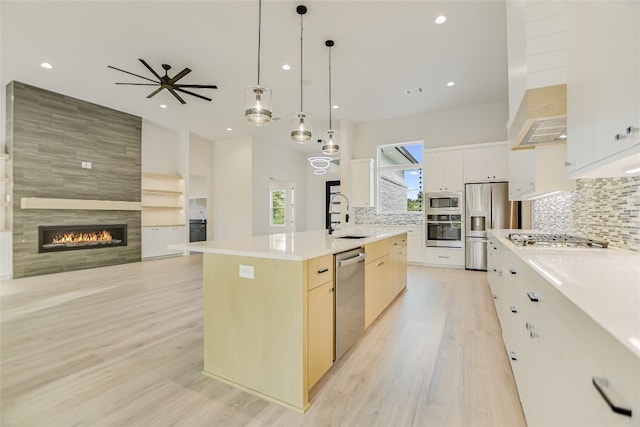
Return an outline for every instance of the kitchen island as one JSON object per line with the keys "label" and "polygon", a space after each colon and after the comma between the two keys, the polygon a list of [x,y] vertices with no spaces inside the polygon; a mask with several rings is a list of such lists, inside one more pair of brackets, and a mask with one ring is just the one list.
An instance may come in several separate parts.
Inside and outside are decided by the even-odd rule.
{"label": "kitchen island", "polygon": [[516,245],[508,239],[509,233],[524,230],[490,230],[488,253],[488,278],[501,328],[506,351],[511,363],[519,395],[528,425],[603,426],[640,426],[640,254],[620,249],[539,247]]}
{"label": "kitchen island", "polygon": [[363,248],[369,262],[365,266],[365,326],[369,326],[384,309],[406,286],[406,231],[369,228],[349,228],[348,234],[327,235],[325,231],[294,232],[225,240],[218,240],[177,245],[171,248],[203,253],[204,374],[295,410],[303,412],[309,408],[309,390],[333,364],[334,344],[334,264],[333,255],[356,248]]}

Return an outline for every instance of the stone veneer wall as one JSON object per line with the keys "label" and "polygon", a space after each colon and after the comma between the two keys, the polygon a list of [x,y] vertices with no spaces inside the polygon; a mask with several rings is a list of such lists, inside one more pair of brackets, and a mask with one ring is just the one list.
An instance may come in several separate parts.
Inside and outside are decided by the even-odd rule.
{"label": "stone veneer wall", "polygon": [[[139,202],[141,197],[141,118],[18,82],[11,82],[7,87],[7,143],[13,163],[13,278],[141,261],[141,213],[136,211],[62,210],[20,209],[20,199],[26,197],[126,201]],[[45,253],[38,253],[38,225],[79,225],[96,223],[109,224],[127,223],[128,227],[128,246]],[[81,169],[81,161],[92,161],[92,169]]]}
{"label": "stone veneer wall", "polygon": [[423,225],[424,216],[423,213],[400,213],[378,214],[376,208],[362,207],[356,207],[355,210],[354,220],[356,225]]}
{"label": "stone veneer wall", "polygon": [[640,251],[640,176],[624,178],[613,178],[585,179],[577,180],[576,191],[569,192],[534,200],[532,214],[533,228],[548,232],[567,233],[597,240],[605,240],[610,242],[610,246],[635,251]]}

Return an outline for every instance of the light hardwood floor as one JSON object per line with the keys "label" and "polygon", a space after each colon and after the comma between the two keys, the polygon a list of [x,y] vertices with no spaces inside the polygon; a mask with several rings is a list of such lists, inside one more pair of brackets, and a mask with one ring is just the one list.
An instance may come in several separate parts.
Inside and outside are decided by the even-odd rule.
{"label": "light hardwood floor", "polygon": [[296,413],[203,376],[201,255],[193,255],[145,262],[0,282],[1,355],[1,423],[2,427],[45,426],[366,426],[526,426],[502,340],[485,273],[409,266],[407,288],[370,328],[362,339],[323,377],[311,393],[312,405],[306,414]]}

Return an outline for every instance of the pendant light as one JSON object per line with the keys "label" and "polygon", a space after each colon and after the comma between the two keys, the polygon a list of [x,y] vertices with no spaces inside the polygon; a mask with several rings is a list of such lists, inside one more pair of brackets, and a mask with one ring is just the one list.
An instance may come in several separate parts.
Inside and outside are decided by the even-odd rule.
{"label": "pendant light", "polygon": [[259,0],[258,40],[257,76],[257,84],[248,87],[245,93],[245,116],[248,121],[258,126],[269,123],[272,118],[272,109],[271,90],[267,87],[260,85],[260,63],[261,41],[261,27],[262,1]]}
{"label": "pendant light", "polygon": [[295,9],[300,16],[300,111],[295,114],[292,121],[291,132],[291,138],[295,141],[302,144],[311,140],[312,136],[311,122],[308,114],[303,112],[303,33],[303,17],[307,11],[307,7],[303,5],[300,5]]}
{"label": "pendant light", "polygon": [[331,78],[331,49],[334,45],[334,40],[326,40],[325,44],[329,49],[329,130],[325,131],[325,143],[322,148],[322,153],[328,155],[333,154],[337,154],[341,151],[338,143],[338,131],[332,128],[332,117]]}

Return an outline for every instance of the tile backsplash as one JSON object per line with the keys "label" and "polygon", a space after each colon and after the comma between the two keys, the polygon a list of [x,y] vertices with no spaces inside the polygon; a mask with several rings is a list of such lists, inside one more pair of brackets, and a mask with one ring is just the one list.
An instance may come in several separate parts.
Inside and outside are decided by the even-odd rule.
{"label": "tile backsplash", "polygon": [[582,237],[609,241],[612,247],[640,252],[640,176],[624,178],[613,178],[583,179],[577,180],[576,190],[569,192],[543,198],[533,201],[532,214],[533,228],[541,231],[573,234]]}

